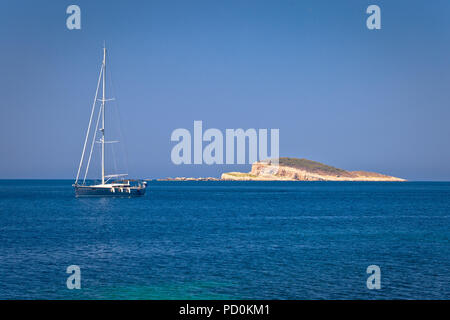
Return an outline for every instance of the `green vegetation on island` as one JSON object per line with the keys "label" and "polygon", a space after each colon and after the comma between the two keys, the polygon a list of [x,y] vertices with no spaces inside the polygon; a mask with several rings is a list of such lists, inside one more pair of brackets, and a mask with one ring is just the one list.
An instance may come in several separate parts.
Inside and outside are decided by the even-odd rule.
{"label": "green vegetation on island", "polygon": [[279,160],[279,165],[282,166],[290,167],[298,169],[302,169],[311,172],[319,172],[326,173],[332,175],[347,175],[348,171],[331,166],[318,162],[310,160],[304,158],[298,159],[300,158],[281,157]]}

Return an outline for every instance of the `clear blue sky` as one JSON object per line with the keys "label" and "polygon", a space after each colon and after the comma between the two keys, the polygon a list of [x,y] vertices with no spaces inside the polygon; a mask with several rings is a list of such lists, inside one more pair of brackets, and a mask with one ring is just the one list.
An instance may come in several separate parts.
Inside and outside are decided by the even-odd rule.
{"label": "clear blue sky", "polygon": [[[350,170],[371,170],[416,180],[450,180],[450,32],[450,1],[214,1],[43,1],[3,0],[0,4],[0,178],[74,178],[77,168],[101,61],[102,40],[107,42],[128,156],[129,173],[134,177],[151,178],[170,176],[218,176],[222,171],[247,170],[250,166],[174,166],[170,160],[170,133],[177,128],[192,128],[194,120],[203,120],[205,128],[280,128],[280,155],[307,158]],[[370,3],[380,5],[382,12],[382,30],[367,30],[365,10]],[[71,4],[80,5],[82,13],[82,30],[69,31],[66,27],[66,7]]]}

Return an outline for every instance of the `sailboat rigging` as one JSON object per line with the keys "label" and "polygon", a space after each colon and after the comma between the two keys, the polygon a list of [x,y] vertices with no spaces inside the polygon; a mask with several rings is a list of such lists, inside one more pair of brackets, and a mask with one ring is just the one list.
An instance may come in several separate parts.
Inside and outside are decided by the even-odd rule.
{"label": "sailboat rigging", "polygon": [[[106,45],[103,48],[103,59],[98,80],[96,92],[92,108],[88,127],[81,157],[74,186],[76,196],[140,196],[145,194],[146,186],[146,182],[142,182],[138,180],[120,180],[110,181],[110,179],[124,177],[128,174],[115,174],[105,175],[105,144],[115,143],[119,141],[114,140],[110,141],[105,140],[106,111],[105,107],[107,101],[111,101],[115,99],[106,99]],[[101,184],[86,185],[86,179],[92,157],[93,147],[95,143],[101,143]],[[87,145],[91,131],[92,122],[96,109],[97,101],[101,101],[100,109],[97,117],[95,130],[93,133],[93,138],[90,149],[85,171],[82,182],[80,184],[80,174],[85,158]],[[97,99],[101,82],[102,86],[102,99]],[[98,131],[102,133],[99,140],[95,141]],[[102,128],[98,128],[100,122]]]}

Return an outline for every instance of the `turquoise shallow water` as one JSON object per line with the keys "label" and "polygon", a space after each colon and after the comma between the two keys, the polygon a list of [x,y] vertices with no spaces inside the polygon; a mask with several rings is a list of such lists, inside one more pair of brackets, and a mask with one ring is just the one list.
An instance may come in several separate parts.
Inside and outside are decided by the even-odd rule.
{"label": "turquoise shallow water", "polygon": [[[286,182],[150,182],[147,196],[140,198],[74,198],[70,181],[4,181],[0,182],[0,299],[291,299],[450,299],[450,183]],[[66,285],[66,267],[73,264],[81,266],[82,290],[67,290]],[[366,267],[373,264],[381,267],[381,290],[368,290],[366,286]]]}

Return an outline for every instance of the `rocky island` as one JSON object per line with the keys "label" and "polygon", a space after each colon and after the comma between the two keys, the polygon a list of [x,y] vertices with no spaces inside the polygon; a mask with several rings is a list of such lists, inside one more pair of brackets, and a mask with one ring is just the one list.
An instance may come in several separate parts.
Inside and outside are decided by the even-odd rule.
{"label": "rocky island", "polygon": [[373,172],[361,171],[349,171],[337,168],[314,161],[306,159],[291,158],[286,157],[280,158],[278,166],[270,160],[261,161],[253,163],[251,171],[247,173],[237,172],[222,173],[221,180],[228,180],[249,181],[253,180],[260,181],[348,181],[407,181],[404,179]]}

